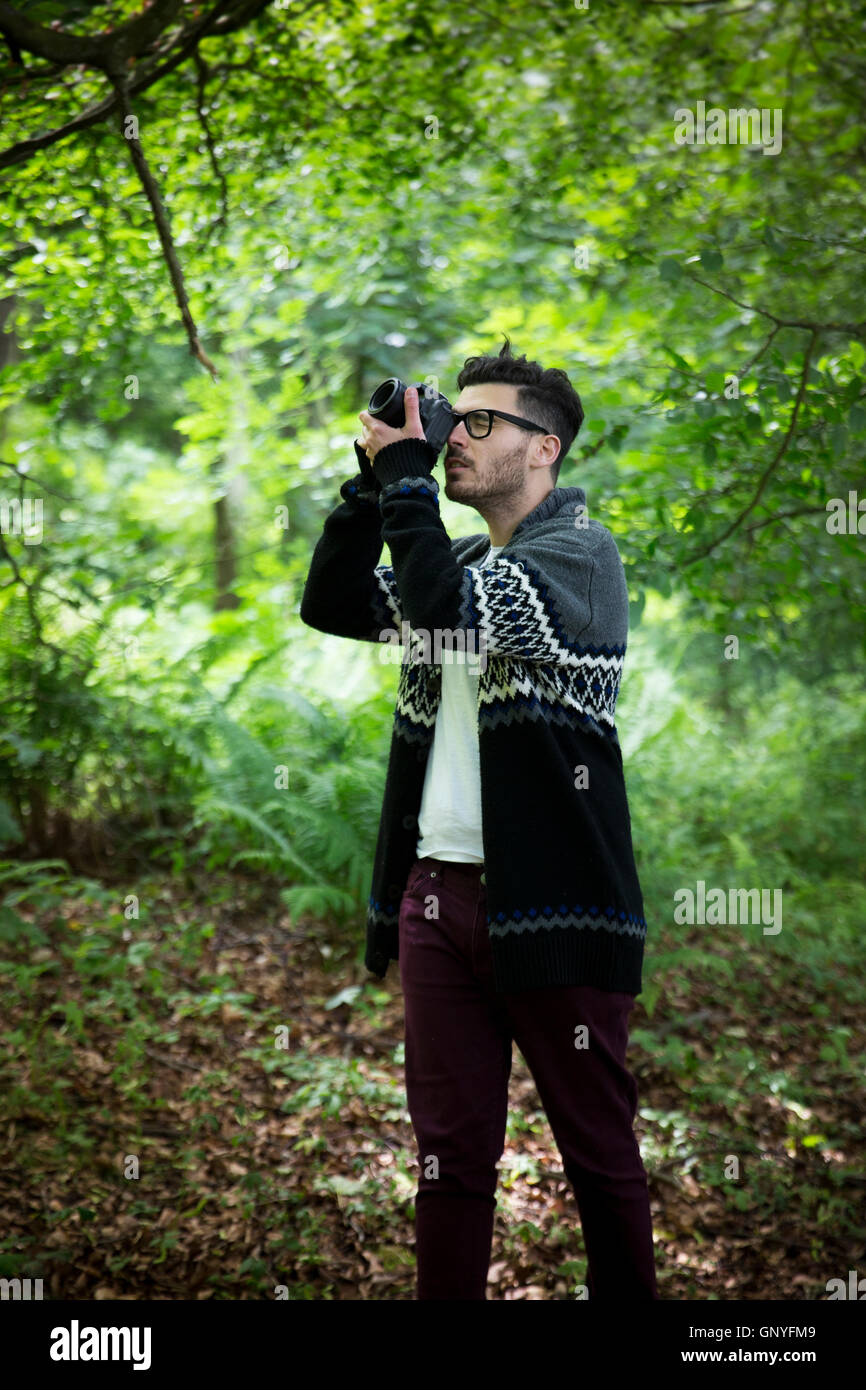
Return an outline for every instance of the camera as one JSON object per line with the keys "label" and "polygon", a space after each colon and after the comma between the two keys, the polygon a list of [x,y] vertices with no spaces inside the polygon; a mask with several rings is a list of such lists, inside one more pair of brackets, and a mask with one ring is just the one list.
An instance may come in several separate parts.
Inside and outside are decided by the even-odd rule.
{"label": "camera", "polygon": [[[426,439],[439,453],[445,444],[456,423],[450,404],[446,397],[423,383],[412,383],[418,391],[419,412]],[[368,408],[368,413],[394,428],[401,428],[405,423],[404,397],[406,386],[401,380],[392,377],[381,383],[372,394]]]}

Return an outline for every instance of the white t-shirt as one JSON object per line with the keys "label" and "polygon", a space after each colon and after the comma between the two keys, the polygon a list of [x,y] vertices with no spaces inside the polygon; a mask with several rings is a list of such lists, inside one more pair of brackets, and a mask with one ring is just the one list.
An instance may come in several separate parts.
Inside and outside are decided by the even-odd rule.
{"label": "white t-shirt", "polygon": [[[478,733],[478,664],[456,654],[450,661],[443,656],[441,694],[434,732],[433,745],[428,758],[418,822],[419,836],[416,852],[418,858],[433,857],[450,862],[484,863]],[[492,547],[475,568],[484,569],[503,547]]]}

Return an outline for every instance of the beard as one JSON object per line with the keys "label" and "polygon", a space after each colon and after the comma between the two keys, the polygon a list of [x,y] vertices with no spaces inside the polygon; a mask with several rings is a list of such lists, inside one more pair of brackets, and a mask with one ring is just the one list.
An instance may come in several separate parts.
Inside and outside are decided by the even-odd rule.
{"label": "beard", "polygon": [[453,500],[473,506],[478,502],[508,501],[523,494],[528,480],[524,466],[529,446],[528,441],[484,461],[482,473],[475,464],[466,473],[459,473],[446,480],[445,495]]}

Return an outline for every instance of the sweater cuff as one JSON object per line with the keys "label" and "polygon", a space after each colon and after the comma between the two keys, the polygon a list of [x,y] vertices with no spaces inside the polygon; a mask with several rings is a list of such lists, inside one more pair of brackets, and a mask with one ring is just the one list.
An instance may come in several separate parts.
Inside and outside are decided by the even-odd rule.
{"label": "sweater cuff", "polygon": [[374,507],[378,513],[379,505],[379,494],[368,486],[362,476],[359,474],[354,477],[345,481],[339,488],[340,495],[345,502],[354,502]]}
{"label": "sweater cuff", "polygon": [[372,466],[376,477],[383,487],[404,478],[419,477],[430,477],[438,456],[438,451],[425,440],[413,438],[402,438],[382,447],[375,455]]}
{"label": "sweater cuff", "polygon": [[355,439],[354,444],[356,454],[366,490],[378,494],[382,488],[372,468],[370,461],[361,445]]}

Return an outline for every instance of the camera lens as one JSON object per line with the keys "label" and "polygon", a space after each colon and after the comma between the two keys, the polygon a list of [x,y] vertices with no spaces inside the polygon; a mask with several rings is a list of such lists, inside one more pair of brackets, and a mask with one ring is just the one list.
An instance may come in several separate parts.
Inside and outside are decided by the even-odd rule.
{"label": "camera lens", "polygon": [[400,393],[400,383],[398,378],[389,378],[380,384],[371,396],[368,409],[369,414],[376,416],[384,416],[388,410],[399,402],[395,399]]}

